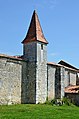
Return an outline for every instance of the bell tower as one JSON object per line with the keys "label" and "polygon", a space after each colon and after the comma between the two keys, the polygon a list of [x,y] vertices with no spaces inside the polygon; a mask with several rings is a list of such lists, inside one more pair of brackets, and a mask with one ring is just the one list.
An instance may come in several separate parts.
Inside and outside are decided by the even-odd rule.
{"label": "bell tower", "polygon": [[47,45],[48,43],[45,38],[39,21],[38,16],[35,10],[34,10],[30,24],[27,34],[24,40],[22,41],[23,45],[23,57],[24,59],[27,63],[26,69],[27,81],[27,103],[42,103],[46,101],[47,93]]}

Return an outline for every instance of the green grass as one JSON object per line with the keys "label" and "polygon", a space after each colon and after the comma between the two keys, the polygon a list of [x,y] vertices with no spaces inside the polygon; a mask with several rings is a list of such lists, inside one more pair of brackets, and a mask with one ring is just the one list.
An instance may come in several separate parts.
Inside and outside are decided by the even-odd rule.
{"label": "green grass", "polygon": [[0,119],[78,119],[79,117],[79,107],[73,106],[57,106],[45,105],[37,104],[39,105],[29,104],[25,104],[20,105],[16,105],[4,106],[0,106]]}

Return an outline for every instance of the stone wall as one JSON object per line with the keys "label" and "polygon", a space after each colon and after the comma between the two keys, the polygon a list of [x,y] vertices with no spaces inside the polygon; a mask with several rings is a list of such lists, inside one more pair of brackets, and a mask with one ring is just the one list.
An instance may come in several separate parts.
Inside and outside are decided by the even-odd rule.
{"label": "stone wall", "polygon": [[60,74],[61,78],[61,100],[65,95],[65,91],[64,93],[65,86],[65,82],[64,84],[65,77],[64,79],[65,75],[65,68],[63,67],[61,67],[60,71],[61,69],[60,73],[61,72]]}
{"label": "stone wall", "polygon": [[[37,61],[36,76],[36,103],[44,103],[46,101],[47,95],[47,45],[43,44],[38,42],[37,45]],[[41,46],[42,44],[42,48]]]}
{"label": "stone wall", "polygon": [[76,84],[79,85],[79,77],[77,75],[77,80]]}
{"label": "stone wall", "polygon": [[37,65],[36,67],[37,57],[37,43],[35,42],[29,42],[31,43],[24,44],[24,48],[23,51],[24,49],[23,55],[24,53],[24,59],[26,60],[27,64],[26,65],[27,69],[25,75],[25,77],[23,78],[26,83],[23,85],[26,85],[26,88],[24,88],[25,92],[24,90],[25,99],[23,100],[26,100],[22,102],[29,103],[36,103],[36,71]]}
{"label": "stone wall", "polygon": [[61,72],[61,67],[56,65],[49,65],[48,63],[48,73],[47,77],[48,75],[47,85],[47,89],[48,93],[47,91],[48,96],[48,100],[51,100],[55,98],[61,98],[61,76],[62,72],[61,74],[62,70]]}
{"label": "stone wall", "polygon": [[55,98],[55,77],[56,67],[51,65],[48,65],[48,69],[47,67],[48,71],[48,75],[46,76],[48,76],[47,81],[47,90],[48,100],[51,100]]}
{"label": "stone wall", "polygon": [[[28,68],[24,69],[23,78],[23,84],[22,82],[23,86],[23,92],[22,99],[23,99],[22,103],[36,103],[36,63],[34,62],[27,62],[26,67]],[[26,69],[26,73],[25,71]],[[25,74],[24,75],[24,73],[25,73]]]}
{"label": "stone wall", "polygon": [[72,71],[70,73],[70,85],[76,85],[77,75],[77,73]]}
{"label": "stone wall", "polygon": [[77,105],[78,107],[79,105],[79,93],[66,93],[65,96],[70,99],[72,103]]}
{"label": "stone wall", "polygon": [[65,68],[64,81],[65,88],[66,87],[70,85],[76,85],[77,79],[77,72],[69,69]]}
{"label": "stone wall", "polygon": [[57,66],[56,66],[55,79],[55,98],[61,98],[61,67]]}
{"label": "stone wall", "polygon": [[16,60],[7,58],[1,58],[0,56],[0,104],[12,104],[21,103],[21,88],[22,74],[22,65],[21,61]]}
{"label": "stone wall", "polygon": [[27,101],[25,102],[30,103],[42,103],[46,101],[47,93],[47,48],[46,44],[41,44],[43,43],[39,42],[35,41],[37,42],[32,42],[25,44],[24,45],[24,58],[27,62],[27,69],[26,73],[27,83],[26,89],[27,91],[26,90],[27,95],[27,99],[26,99]]}
{"label": "stone wall", "polygon": [[28,43],[23,45],[23,55],[24,59],[28,62],[28,61],[31,62],[36,62],[37,60],[37,43],[35,42],[30,42]]}
{"label": "stone wall", "polygon": [[64,94],[64,88],[70,85],[76,85],[77,81],[77,72],[66,67],[62,66],[58,64],[47,65],[47,45],[39,42],[33,42],[26,44],[24,44],[24,60],[16,59],[18,58],[2,57],[0,55],[0,104],[7,104],[26,103],[45,103],[47,96],[49,100],[50,100],[54,98],[63,98]]}
{"label": "stone wall", "polygon": [[64,90],[66,89],[64,88],[70,85],[76,85],[77,79],[77,72],[76,71],[63,66],[61,66],[57,64],[51,63],[53,64],[48,64],[48,68],[46,69],[48,69],[47,74],[48,72],[47,77],[47,90],[48,100],[52,100],[54,98],[63,98],[65,94]]}
{"label": "stone wall", "polygon": [[64,77],[64,83],[65,87],[69,86],[70,84],[70,74],[68,69],[65,69],[65,70],[64,74],[65,72]]}
{"label": "stone wall", "polygon": [[24,103],[22,104],[27,103],[27,62],[26,61],[22,61],[22,74],[21,87],[21,103]]}
{"label": "stone wall", "polygon": [[36,103],[36,81],[34,77],[33,79],[33,76],[36,77],[36,73],[35,75],[36,69],[36,64],[37,63],[33,62],[32,63],[27,61],[27,62],[22,60],[20,61],[16,59],[8,58],[9,57],[5,58],[0,58],[0,104],[17,104],[24,103],[22,104],[27,103]]}

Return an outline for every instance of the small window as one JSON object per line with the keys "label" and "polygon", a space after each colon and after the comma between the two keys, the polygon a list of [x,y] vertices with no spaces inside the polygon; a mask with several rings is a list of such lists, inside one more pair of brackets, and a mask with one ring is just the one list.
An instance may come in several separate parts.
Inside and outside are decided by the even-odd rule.
{"label": "small window", "polygon": [[70,86],[70,72],[68,72],[68,82]]}
{"label": "small window", "polygon": [[41,44],[41,50],[43,50],[43,44]]}

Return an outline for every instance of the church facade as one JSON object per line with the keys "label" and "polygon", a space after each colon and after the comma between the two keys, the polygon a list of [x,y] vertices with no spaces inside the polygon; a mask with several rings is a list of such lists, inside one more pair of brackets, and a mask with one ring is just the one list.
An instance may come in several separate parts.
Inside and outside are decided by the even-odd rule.
{"label": "church facade", "polygon": [[[79,70],[68,63],[62,60],[59,63],[47,62],[47,47],[48,41],[45,39],[36,11],[34,11],[32,17],[29,28],[27,34],[25,38],[22,42],[23,46],[23,55],[21,56],[9,56],[2,54],[0,54],[0,104],[9,104],[34,103],[34,104],[43,103],[47,100],[45,99],[51,100],[55,98],[60,99],[58,98],[62,99],[66,94],[72,94],[73,92],[71,92],[73,86],[74,89],[73,89],[74,93],[78,94],[78,88],[79,90],[78,83],[78,74]],[[77,87],[77,92],[75,92],[75,90]],[[68,90],[69,88],[70,86],[70,90]]]}

